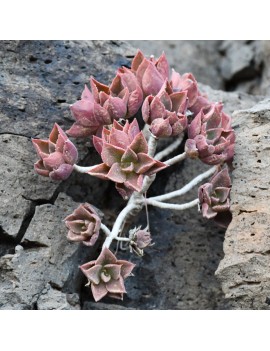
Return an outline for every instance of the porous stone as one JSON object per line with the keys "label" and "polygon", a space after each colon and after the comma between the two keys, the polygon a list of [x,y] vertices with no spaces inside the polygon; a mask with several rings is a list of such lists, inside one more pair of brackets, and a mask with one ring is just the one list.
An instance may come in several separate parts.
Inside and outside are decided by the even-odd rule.
{"label": "porous stone", "polygon": [[216,274],[221,283],[226,297],[232,301],[232,307],[238,309],[269,309],[270,283],[270,273],[269,269],[270,261],[270,208],[269,204],[270,198],[269,192],[270,186],[269,168],[270,164],[270,99],[259,103],[250,109],[235,112],[233,118],[238,121],[237,130],[237,140],[235,148],[234,169],[232,176],[231,207],[233,219],[226,232],[224,247],[225,256],[218,268]]}

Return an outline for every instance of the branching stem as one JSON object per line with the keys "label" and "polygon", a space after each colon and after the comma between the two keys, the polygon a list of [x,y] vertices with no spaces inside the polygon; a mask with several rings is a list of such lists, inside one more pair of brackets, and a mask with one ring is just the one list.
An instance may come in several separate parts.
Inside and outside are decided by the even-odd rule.
{"label": "branching stem", "polygon": [[163,201],[169,200],[173,198],[181,196],[185,194],[197,185],[203,180],[214,174],[214,173],[216,169],[216,165],[205,172],[201,174],[196,177],[182,188],[178,190],[162,195],[149,198],[148,200]]}
{"label": "branching stem", "polygon": [[170,166],[185,159],[186,157],[186,152],[183,153],[172,158],[164,162],[166,165]]}
{"label": "branching stem", "polygon": [[109,236],[111,233],[110,229],[105,225],[106,224],[101,223],[101,227],[100,227],[103,232],[104,232],[106,236]]}
{"label": "branching stem", "polygon": [[84,167],[85,166],[80,166],[75,164],[74,166],[74,170],[75,170],[80,173],[86,173],[90,171],[95,167],[96,167],[96,165],[92,166]]}
{"label": "branching stem", "polygon": [[184,210],[198,205],[199,201],[199,199],[196,199],[190,202],[182,204],[174,204],[161,202],[149,199],[146,200],[146,201],[148,205],[150,205],[161,208],[167,209],[180,210]]}
{"label": "branching stem", "polygon": [[183,137],[181,138],[177,138],[173,143],[168,146],[163,150],[157,153],[154,157],[154,159],[159,160],[160,160],[167,156],[175,150],[176,150],[178,146],[182,143]]}

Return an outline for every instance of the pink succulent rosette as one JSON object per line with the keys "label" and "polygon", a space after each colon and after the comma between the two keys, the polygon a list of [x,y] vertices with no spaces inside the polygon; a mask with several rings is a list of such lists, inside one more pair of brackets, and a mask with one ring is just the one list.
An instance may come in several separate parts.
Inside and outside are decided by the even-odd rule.
{"label": "pink succulent rosette", "polygon": [[206,219],[214,218],[223,226],[227,226],[231,219],[230,206],[230,202],[229,198],[231,186],[231,180],[228,172],[228,168],[226,167],[222,169],[221,170],[220,166],[209,182],[204,184],[199,187],[198,192],[199,201],[202,212],[203,217],[208,218]]}
{"label": "pink succulent rosette", "polygon": [[143,102],[143,93],[135,75],[126,67],[123,67],[118,69],[116,77],[114,78],[110,87],[110,94],[117,97],[123,99],[125,102],[127,98],[127,110],[125,118],[129,118],[133,116],[137,113],[141,106]]}
{"label": "pink succulent rosette", "polygon": [[164,53],[156,60],[153,58],[147,59],[139,49],[132,62],[131,69],[133,73],[134,73],[141,88],[145,97],[149,95],[156,95],[160,90],[165,81],[169,79],[169,65],[166,57]]}
{"label": "pink succulent rosette", "polygon": [[[141,105],[142,101],[142,94],[140,86],[134,87],[135,81],[131,79],[129,74],[119,73],[112,84],[112,91],[109,86],[103,84],[91,77],[90,80],[91,92],[86,85],[82,94],[81,99],[75,103],[70,107],[72,114],[76,121],[73,125],[67,132],[71,137],[85,137],[95,135],[100,135],[102,130],[103,126],[112,124],[113,120],[117,120],[123,118],[130,117],[132,113],[137,112]],[[130,72],[132,76],[134,75]]]}
{"label": "pink succulent rosette", "polygon": [[174,92],[178,92],[185,91],[187,92],[188,102],[188,108],[190,112],[192,112],[195,117],[199,113],[202,108],[208,107],[211,103],[206,96],[199,91],[198,84],[195,78],[192,73],[186,73],[182,75],[172,69],[172,73],[170,83],[172,88]]}
{"label": "pink succulent rosette", "polygon": [[147,227],[144,229],[140,229],[141,227],[137,228],[133,229],[135,230],[130,231],[130,241],[129,246],[132,253],[132,251],[135,253],[139,256],[143,256],[144,252],[144,249],[149,246],[153,245],[151,235]]}
{"label": "pink succulent rosette", "polygon": [[170,82],[173,92],[179,92],[186,91],[188,100],[188,105],[189,109],[192,105],[194,105],[199,95],[198,84],[194,76],[190,73],[186,73],[182,75],[181,75],[173,69],[172,70],[171,80]]}
{"label": "pink succulent rosette", "polygon": [[152,134],[159,138],[162,137],[166,137],[175,136],[180,134],[186,129],[188,121],[186,115],[185,115],[188,103],[187,95],[187,91],[179,92],[174,92],[167,80],[165,82],[156,96],[151,95],[145,98],[142,108],[142,115],[145,122],[150,125],[150,130]]}
{"label": "pink succulent rosette", "polygon": [[116,184],[116,188],[123,197],[123,198],[127,198],[135,191],[141,191],[144,177],[146,175],[151,175],[167,167],[165,163],[155,160],[147,154],[148,150],[147,142],[143,134],[140,130],[136,119],[130,124],[127,120],[124,126],[120,125],[118,122],[114,121],[112,128],[110,130],[105,128],[103,130],[101,138],[94,136],[93,139],[94,146],[101,156],[103,163],[93,168],[88,172],[89,174],[100,178],[114,181]]}
{"label": "pink succulent rosette", "polygon": [[101,220],[95,209],[89,203],[84,203],[79,206],[74,212],[65,218],[65,224],[69,230],[67,235],[67,239],[74,242],[81,242],[88,246],[93,246],[96,242],[98,238],[101,224]]}
{"label": "pink succulent rosette", "polygon": [[51,132],[48,140],[36,139],[32,139],[33,144],[36,150],[40,160],[35,163],[34,166],[35,171],[40,175],[47,177],[49,177],[54,180],[64,180],[68,178],[72,172],[74,167],[73,166],[77,161],[78,157],[78,153],[76,148],[74,144],[70,141],[64,132],[56,122]]}
{"label": "pink succulent rosette", "polygon": [[[94,135],[101,131],[104,125],[108,125],[112,123],[112,119],[107,109],[99,103],[100,99],[103,102],[101,93],[101,98],[96,101],[93,95],[85,84],[85,87],[80,100],[70,106],[71,112],[76,122],[72,126],[67,132],[70,136],[77,138],[80,137],[85,137],[89,136]],[[107,95],[105,92],[109,93],[108,89],[103,89],[104,100],[107,99]]]}
{"label": "pink succulent rosette", "polygon": [[123,260],[118,260],[112,252],[108,249],[104,248],[101,253],[97,260],[93,261],[83,264],[80,268],[85,276],[86,276],[91,287],[92,293],[94,298],[96,302],[100,300],[107,295],[108,296],[117,299],[123,300],[123,294],[126,293],[124,284],[124,280],[130,275],[132,271],[135,266],[133,263]]}
{"label": "pink succulent rosette", "polygon": [[190,158],[200,158],[202,162],[211,165],[215,165],[231,161],[234,154],[234,150],[235,134],[231,125],[231,117],[222,111],[223,104],[219,103],[213,104],[207,108],[203,108],[192,121],[188,128],[188,138],[185,145],[185,150]]}
{"label": "pink succulent rosette", "polygon": [[134,236],[134,240],[136,244],[136,245],[139,249],[143,249],[151,245],[152,240],[151,235],[147,228],[143,229],[140,229],[136,232]]}

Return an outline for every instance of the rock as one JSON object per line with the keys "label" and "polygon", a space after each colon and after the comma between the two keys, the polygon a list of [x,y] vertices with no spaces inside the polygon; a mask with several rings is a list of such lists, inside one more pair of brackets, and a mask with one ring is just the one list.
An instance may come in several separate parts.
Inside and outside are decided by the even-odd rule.
{"label": "rock", "polygon": [[92,258],[95,254],[96,248],[90,248],[77,243],[69,243],[66,238],[67,230],[62,220],[75,209],[79,205],[64,194],[60,193],[54,204],[45,204],[36,207],[35,213],[28,227],[21,244],[16,246],[14,255],[9,254],[0,258],[0,286],[1,296],[0,309],[68,309],[79,308],[77,303],[70,307],[70,303],[67,300],[66,293],[73,294],[79,291],[82,280],[82,275],[79,270],[79,265]]}
{"label": "rock", "polygon": [[37,309],[40,310],[76,310],[80,309],[80,303],[78,294],[72,294],[68,295],[63,293],[62,292],[52,288],[50,284],[47,284],[47,285],[43,290],[37,301]]}
{"label": "rock", "polygon": [[[256,96],[250,95],[246,93],[235,91],[237,92],[225,92],[221,90],[216,90],[206,85],[199,83],[199,88],[202,93],[207,95],[210,101],[215,102],[222,102],[224,105],[224,111],[231,115],[236,110],[249,108],[264,98],[263,96]],[[233,118],[233,123],[236,123]]]}
{"label": "rock", "polygon": [[54,182],[48,178],[41,177],[34,173],[33,169],[33,165],[36,160],[36,156],[30,139],[24,136],[12,135],[8,133],[3,133],[0,137],[1,152],[0,157],[1,168],[0,189],[1,198],[0,211],[0,225],[6,234],[19,242],[24,232],[24,225],[32,215],[34,210],[33,201],[40,199],[44,201],[50,201],[53,197],[55,191],[59,185],[59,183]]}
{"label": "rock", "polygon": [[234,119],[238,121],[237,132],[237,140],[235,153],[232,189],[231,195],[233,219],[226,233],[224,245],[225,256],[218,268],[216,274],[221,283],[226,297],[232,301],[232,307],[238,309],[269,309],[270,283],[269,269],[270,259],[270,209],[269,205],[270,197],[269,193],[270,185],[269,171],[270,163],[270,100],[268,99],[247,110],[238,111],[234,113]]}
{"label": "rock", "polygon": [[270,63],[269,65],[270,59],[270,41],[268,40],[266,40],[261,42],[261,51],[263,66],[261,82],[261,93],[267,96],[269,96],[270,94]]}
{"label": "rock", "polygon": [[254,42],[234,41],[230,41],[223,43],[220,49],[223,52],[224,56],[220,64],[221,69],[221,73],[223,77],[226,81],[234,81],[253,78],[255,77],[257,73],[256,66],[254,65],[255,51]]}

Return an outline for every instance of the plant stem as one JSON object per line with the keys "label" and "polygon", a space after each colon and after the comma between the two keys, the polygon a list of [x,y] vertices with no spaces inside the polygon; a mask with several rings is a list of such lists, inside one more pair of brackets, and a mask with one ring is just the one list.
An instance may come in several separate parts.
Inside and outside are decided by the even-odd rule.
{"label": "plant stem", "polygon": [[80,173],[86,173],[90,171],[95,167],[96,167],[96,165],[92,166],[85,167],[81,166],[75,164],[74,167],[75,170]]}
{"label": "plant stem", "polygon": [[201,174],[196,177],[191,181],[183,187],[181,189],[162,195],[149,198],[148,200],[163,201],[165,201],[182,195],[188,192],[189,191],[203,180],[206,178],[207,178],[213,174],[216,170],[216,165],[205,172]]}
{"label": "plant stem", "polygon": [[177,210],[184,210],[195,206],[198,205],[199,201],[199,199],[196,199],[190,202],[182,204],[177,204],[165,203],[149,199],[146,200],[146,201],[148,205],[150,205],[161,208]]}
{"label": "plant stem", "polygon": [[123,237],[119,237],[119,236],[115,238],[116,240],[125,242],[129,242],[131,240],[129,238]]}
{"label": "plant stem", "polygon": [[154,156],[156,149],[157,143],[157,139],[151,132],[148,142],[148,155],[152,157]]}
{"label": "plant stem", "polygon": [[117,238],[126,220],[126,217],[131,214],[134,210],[138,210],[139,208],[137,207],[140,207],[138,203],[132,201],[132,202],[127,205],[119,214],[115,222],[112,230],[105,240],[103,245],[103,249],[105,248],[109,248],[113,240]]}
{"label": "plant stem", "polygon": [[183,153],[172,158],[164,162],[166,165],[170,166],[185,159],[186,157],[186,152]]}
{"label": "plant stem", "polygon": [[109,236],[111,233],[110,229],[104,224],[102,222],[101,225],[100,229],[104,232],[106,236]]}
{"label": "plant stem", "polygon": [[171,144],[163,150],[157,153],[154,157],[154,159],[159,160],[160,160],[167,156],[175,150],[177,149],[177,148],[181,143],[183,139],[183,136],[182,138],[178,138]]}

